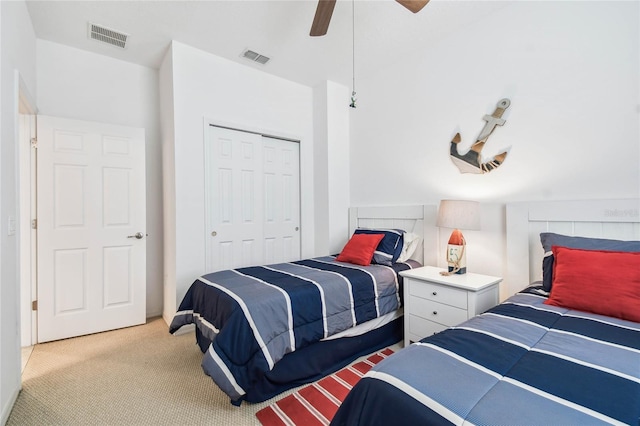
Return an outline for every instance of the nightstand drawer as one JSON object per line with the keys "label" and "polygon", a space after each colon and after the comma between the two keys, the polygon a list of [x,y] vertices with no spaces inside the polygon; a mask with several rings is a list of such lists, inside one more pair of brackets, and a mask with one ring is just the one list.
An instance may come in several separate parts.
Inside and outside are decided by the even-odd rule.
{"label": "nightstand drawer", "polygon": [[410,303],[411,309],[411,314],[432,321],[448,326],[455,326],[468,319],[467,314],[468,316],[467,310],[458,308],[429,300],[416,297],[411,297]]}
{"label": "nightstand drawer", "polygon": [[408,315],[409,327],[409,336],[406,336],[408,339],[415,342],[444,330],[447,326],[421,318],[417,316],[413,315]]}
{"label": "nightstand drawer", "polygon": [[410,288],[410,294],[422,298],[457,307],[463,309],[467,309],[467,291],[428,282],[418,282],[412,281]]}

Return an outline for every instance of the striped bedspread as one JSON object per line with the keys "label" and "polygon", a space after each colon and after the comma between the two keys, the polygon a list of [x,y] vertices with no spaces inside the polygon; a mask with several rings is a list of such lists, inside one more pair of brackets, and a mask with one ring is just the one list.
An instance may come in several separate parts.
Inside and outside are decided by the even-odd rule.
{"label": "striped bedspread", "polygon": [[237,405],[241,402],[248,389],[278,362],[284,355],[345,330],[396,310],[400,307],[400,289],[397,272],[411,268],[413,263],[396,264],[392,267],[379,265],[359,266],[335,261],[335,257],[329,256],[287,263],[227,270],[205,275],[196,280],[188,290],[170,326],[171,334],[186,324],[195,323],[199,333],[212,342],[203,358],[203,369]]}
{"label": "striped bedspread", "polygon": [[640,424],[640,324],[632,322],[545,305],[545,297],[537,295],[533,290],[525,290],[482,315],[403,349],[374,367],[351,391],[334,418],[332,424],[358,425],[392,424],[401,418],[403,424],[545,425]]}

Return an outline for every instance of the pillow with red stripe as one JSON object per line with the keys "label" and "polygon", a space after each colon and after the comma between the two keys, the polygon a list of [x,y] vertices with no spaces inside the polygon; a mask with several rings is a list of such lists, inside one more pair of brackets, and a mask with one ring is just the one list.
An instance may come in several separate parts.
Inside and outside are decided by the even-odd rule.
{"label": "pillow with red stripe", "polygon": [[592,250],[573,249],[565,247],[553,246],[554,263],[553,278],[551,293],[545,304],[557,306],[614,317],[631,321],[640,322],[640,253]]}
{"label": "pillow with red stripe", "polygon": [[337,256],[336,260],[338,261],[356,264],[365,266],[370,264],[377,246],[383,238],[385,234],[354,234],[344,247],[341,253]]}

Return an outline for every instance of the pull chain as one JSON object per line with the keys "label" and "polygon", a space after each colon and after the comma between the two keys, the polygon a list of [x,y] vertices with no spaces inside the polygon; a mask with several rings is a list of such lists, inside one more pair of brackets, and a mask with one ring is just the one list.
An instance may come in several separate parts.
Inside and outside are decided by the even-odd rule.
{"label": "pull chain", "polygon": [[352,79],[352,88],[351,101],[349,106],[352,108],[356,108],[356,101],[355,74],[355,0],[352,0],[352,74],[353,78]]}

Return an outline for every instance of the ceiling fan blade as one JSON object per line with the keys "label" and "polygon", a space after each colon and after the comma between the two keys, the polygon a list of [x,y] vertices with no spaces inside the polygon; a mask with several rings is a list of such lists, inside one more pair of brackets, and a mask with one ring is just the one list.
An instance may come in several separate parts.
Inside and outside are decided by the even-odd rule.
{"label": "ceiling fan blade", "polygon": [[324,36],[327,32],[332,15],[335,6],[336,0],[319,0],[309,36]]}
{"label": "ceiling fan blade", "polygon": [[415,13],[419,12],[429,1],[430,0],[395,0],[399,3],[412,12]]}

